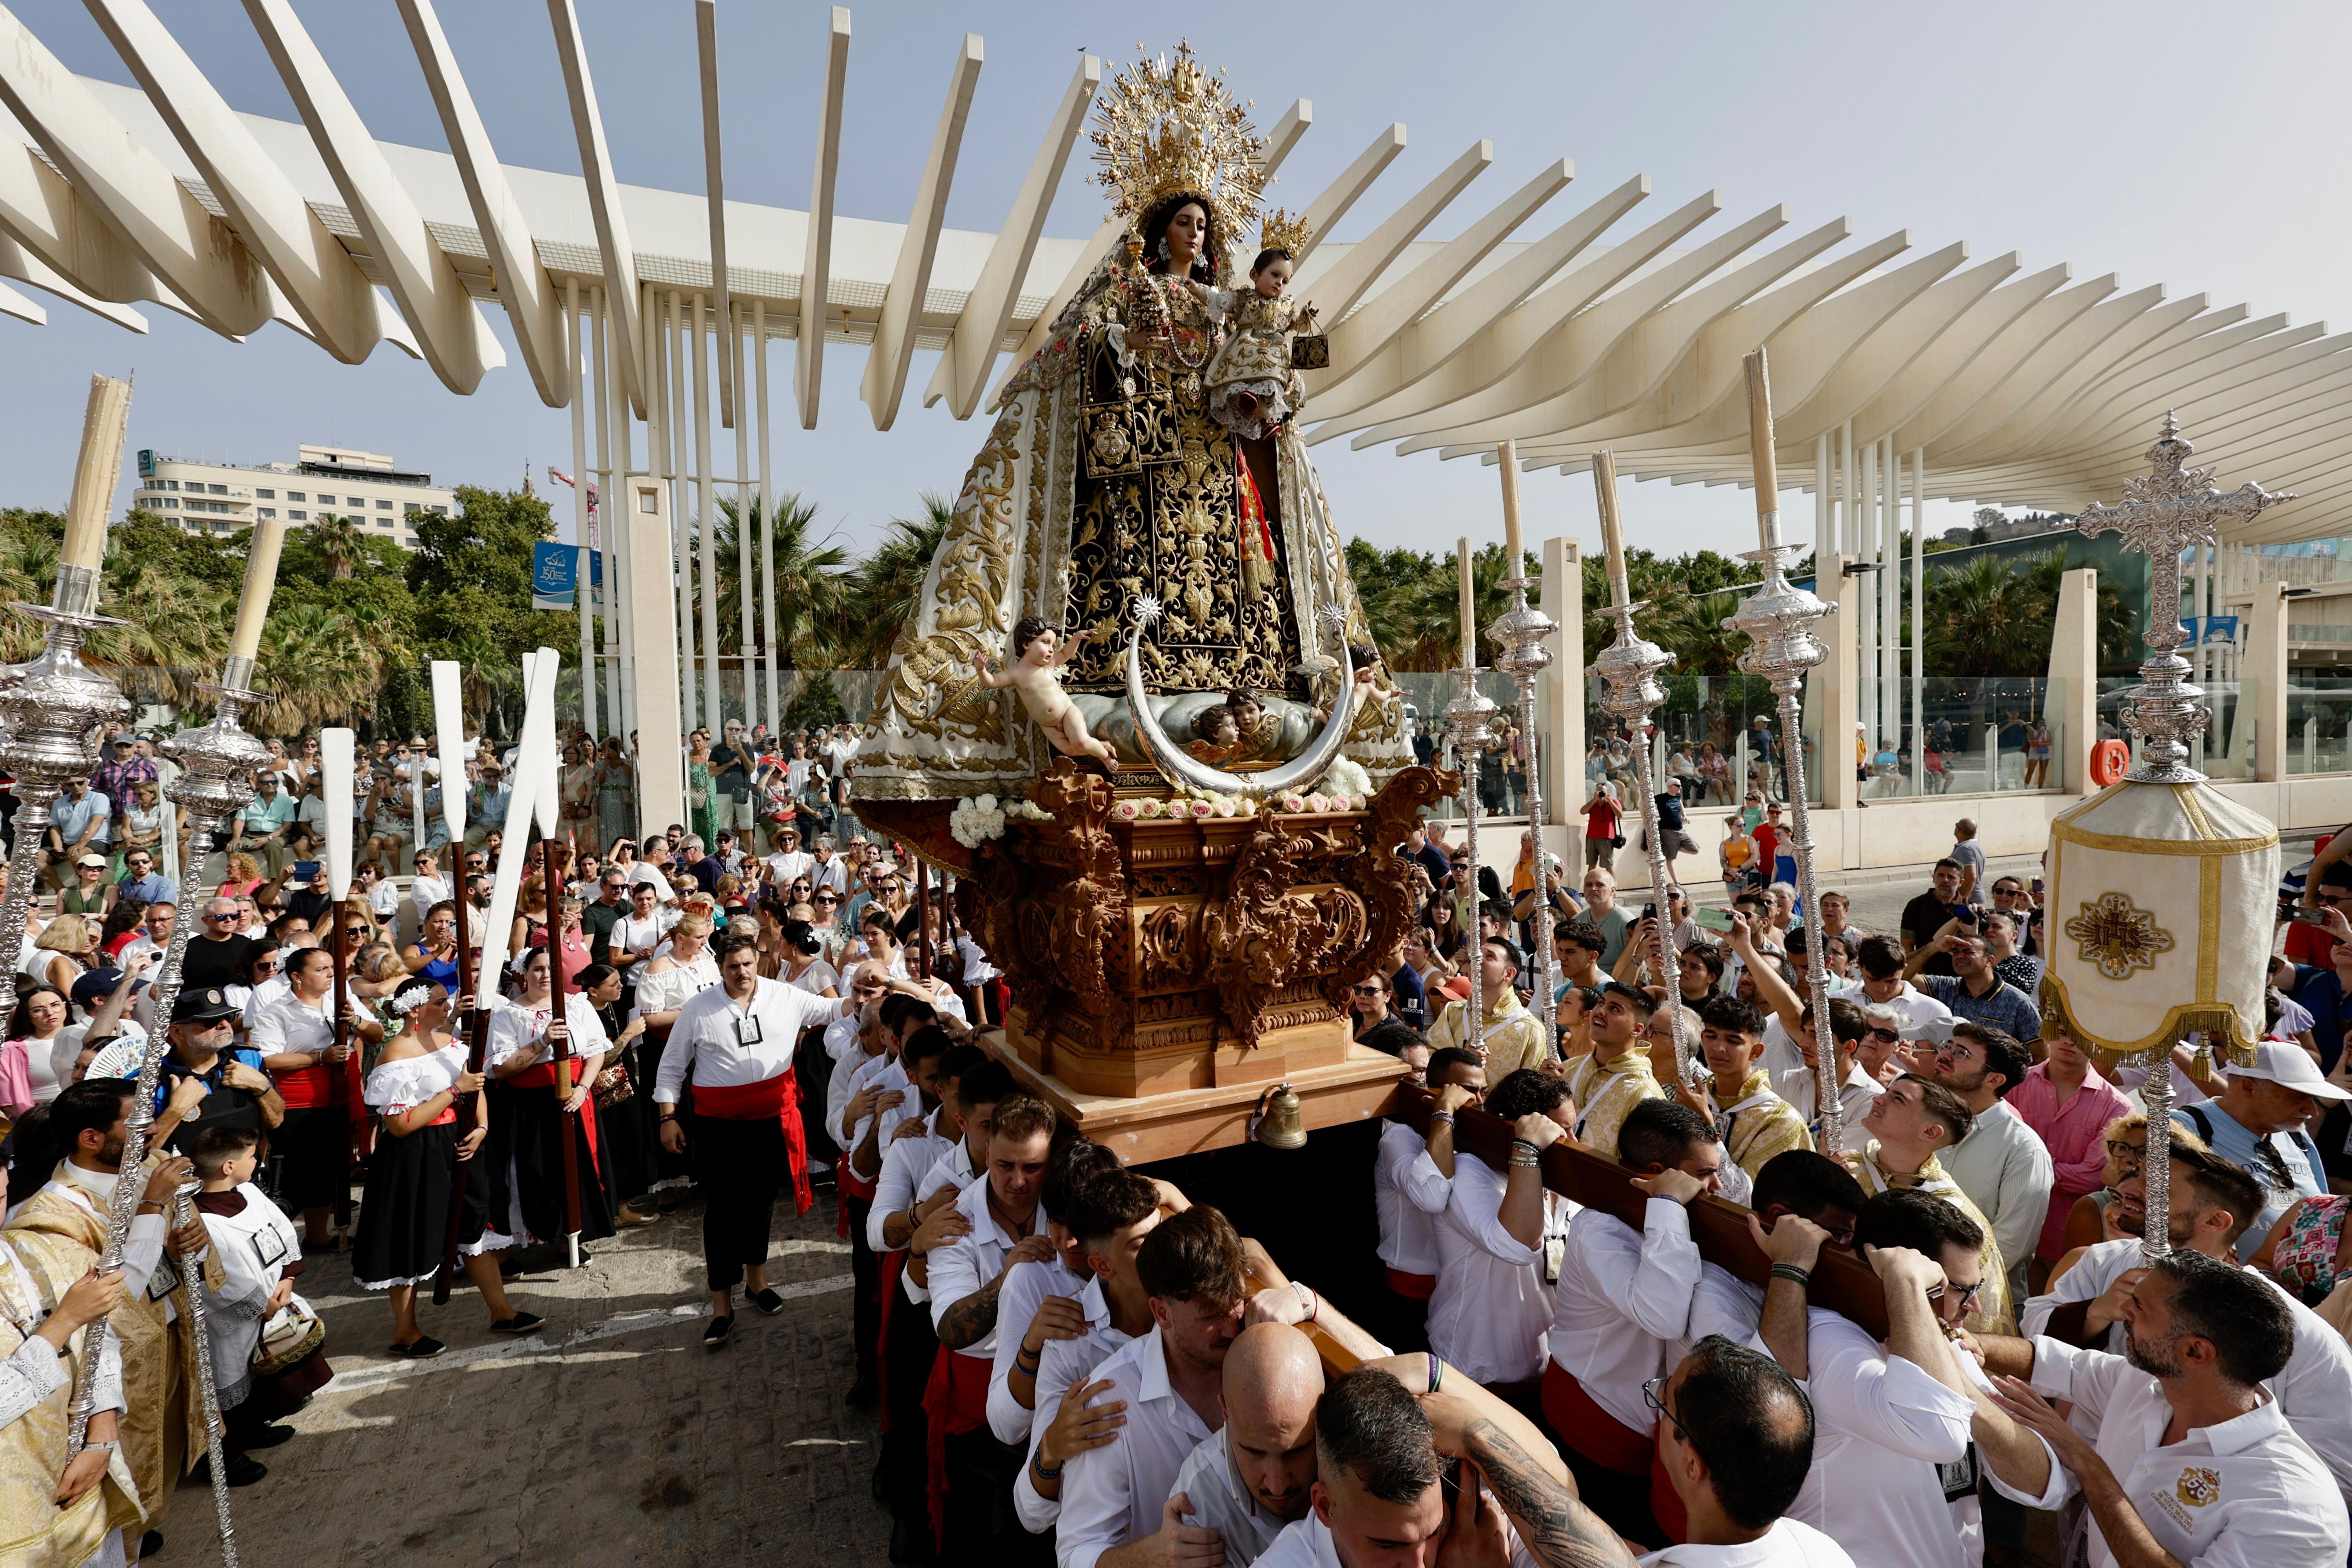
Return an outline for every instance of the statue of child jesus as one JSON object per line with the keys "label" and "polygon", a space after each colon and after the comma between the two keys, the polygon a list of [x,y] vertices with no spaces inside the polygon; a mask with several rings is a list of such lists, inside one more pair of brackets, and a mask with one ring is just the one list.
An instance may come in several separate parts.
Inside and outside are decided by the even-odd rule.
{"label": "statue of child jesus", "polygon": [[975,674],[990,689],[1013,688],[1028,714],[1057,751],[1066,755],[1095,758],[1108,773],[1117,767],[1111,747],[1089,733],[1083,716],[1061,687],[1059,671],[1086,639],[1082,637],[1064,642],[1061,629],[1032,616],[1016,621],[1013,635],[1015,660],[1010,668],[1000,668],[994,659],[983,655],[974,662]]}

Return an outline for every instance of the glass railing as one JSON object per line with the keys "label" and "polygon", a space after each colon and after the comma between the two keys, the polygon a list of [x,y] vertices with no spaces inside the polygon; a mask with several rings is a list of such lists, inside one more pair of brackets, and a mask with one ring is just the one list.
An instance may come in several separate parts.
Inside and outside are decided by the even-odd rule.
{"label": "glass railing", "polygon": [[2352,772],[2352,677],[2291,672],[2287,689],[2285,763],[2288,775]]}

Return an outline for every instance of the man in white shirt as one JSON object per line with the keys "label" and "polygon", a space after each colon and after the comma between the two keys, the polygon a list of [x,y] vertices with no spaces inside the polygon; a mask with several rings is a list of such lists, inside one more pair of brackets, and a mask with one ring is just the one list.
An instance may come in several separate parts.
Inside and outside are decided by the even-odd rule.
{"label": "man in white shirt", "polygon": [[2054,1166],[2043,1140],[2005,1103],[2004,1097],[2024,1079],[2032,1064],[2031,1054],[2015,1038],[1988,1025],[1958,1019],[1948,1038],[1937,1047],[1932,1078],[1960,1097],[1975,1119],[1969,1135],[1940,1152],[1940,1163],[1990,1224],[2009,1275],[2011,1300],[2023,1300],[2030,1292],[2028,1275],[2055,1181]]}
{"label": "man in white shirt", "polygon": [[1903,947],[1889,937],[1875,937],[1864,940],[1856,950],[1855,963],[1863,973],[1862,998],[1873,1004],[1896,1008],[1906,1019],[1906,1032],[1917,1037],[1950,1021],[1950,1008],[1916,988],[1904,976],[1906,955]]}
{"label": "man in white shirt", "polygon": [[[2242,1269],[2200,1253],[2177,1250],[2154,1262],[2134,1288],[2126,1310],[2126,1357],[2032,1340],[2024,1374],[2002,1377],[1993,1403],[2024,1429],[2024,1439],[1979,1435],[1996,1489],[2029,1506],[2054,1510],[2079,1489],[2091,1514],[2091,1568],[2170,1562],[2234,1568],[2336,1568],[2352,1550],[2352,1531],[2338,1486],[2316,1454],[2294,1431],[2263,1384],[2284,1371],[2295,1337],[2284,1297]],[[2094,1425],[2095,1437],[2083,1437],[2048,1402],[2067,1400]],[[2006,1342],[1989,1347],[1987,1367],[2017,1372]]]}
{"label": "man in white shirt", "polygon": [[1123,1346],[1152,1331],[1156,1321],[1137,1265],[1141,1246],[1162,1218],[1161,1194],[1150,1180],[1123,1167],[1102,1173],[1086,1185],[1072,1225],[1090,1279],[1077,1299],[1086,1321],[1082,1332],[1071,1338],[1046,1340],[1034,1384],[1029,1458],[1013,1494],[1015,1510],[1027,1531],[1041,1534],[1055,1526],[1067,1465],[1076,1454],[1116,1442],[1125,1420],[1123,1405],[1106,1398],[1109,1384],[1095,1381],[1099,1364]]}
{"label": "man in white shirt", "polygon": [[662,1146],[673,1155],[685,1154],[690,1140],[677,1110],[689,1069],[695,1085],[692,1141],[706,1197],[703,1247],[714,1315],[703,1336],[709,1344],[722,1344],[732,1328],[732,1289],[742,1282],[749,1300],[769,1316],[783,1310],[783,1300],[766,1285],[765,1269],[774,1199],[787,1173],[793,1181],[799,1214],[812,1207],[792,1061],[801,1033],[850,1005],[844,1000],[821,998],[759,975],[756,938],[749,931],[728,931],[712,942],[722,983],[696,994],[681,1008],[661,1056],[654,1092]]}
{"label": "man in white shirt", "polygon": [[[1389,1287],[1387,1339],[1402,1348],[1425,1348],[1428,1303],[1436,1288],[1439,1261],[1433,1215],[1443,1210],[1450,1173],[1422,1158],[1433,1139],[1443,1139],[1450,1152],[1454,1114],[1463,1104],[1475,1104],[1486,1088],[1486,1068],[1475,1054],[1461,1047],[1431,1052],[1423,1081],[1439,1098],[1426,1134],[1398,1120],[1384,1121],[1374,1167],[1374,1199],[1380,1235],[1378,1252]],[[1417,1182],[1423,1186],[1423,1202],[1407,1195],[1406,1187]]]}
{"label": "man in white shirt", "polygon": [[1001,1442],[1026,1449],[1034,1413],[1034,1380],[1047,1342],[1084,1332],[1086,1314],[1076,1299],[1091,1278],[1071,1224],[1072,1206],[1091,1177],[1118,1165],[1117,1156],[1105,1147],[1083,1137],[1070,1140],[1049,1162],[1039,1193],[1054,1257],[1013,1267],[999,1297],[995,1349],[990,1375],[986,1407],[990,1428]]}
{"label": "man in white shirt", "polygon": [[1793,1379],[1772,1358],[1722,1336],[1707,1336],[1669,1374],[1643,1390],[1659,1416],[1656,1468],[1672,1489],[1683,1521],[1679,1543],[1640,1559],[1643,1568],[1851,1568],[1853,1559],[1822,1531],[1787,1516],[1810,1470],[1816,1433],[1812,1408]]}
{"label": "man in white shirt", "polygon": [[[1440,1267],[1427,1318],[1430,1349],[1480,1384],[1534,1385],[1544,1369],[1544,1339],[1552,1316],[1551,1290],[1543,1279],[1544,1245],[1550,1235],[1565,1227],[1568,1205],[1546,1194],[1534,1156],[1515,1148],[1510,1168],[1497,1173],[1473,1155],[1454,1150],[1450,1123],[1408,1169],[1407,1198],[1434,1215]],[[1562,1080],[1541,1072],[1521,1070],[1491,1089],[1484,1109],[1513,1123],[1515,1137],[1540,1147],[1566,1134],[1578,1111]],[[1427,1179],[1450,1168],[1450,1178],[1442,1188]]]}
{"label": "man in white shirt", "polygon": [[[1773,1264],[1759,1331],[1763,1345],[1807,1388],[1818,1422],[1813,1462],[1789,1516],[1832,1536],[1858,1563],[1925,1568],[1969,1568],[1981,1560],[1980,1512],[1969,1444],[1985,1374],[1947,1335],[1973,1307],[1984,1285],[1983,1229],[1957,1207],[1925,1191],[1896,1188],[1866,1199],[1857,1218],[1853,1242],[1880,1277],[1890,1326],[1883,1342],[1835,1312],[1807,1307],[1805,1284],[1828,1233],[1792,1214],[1780,1216],[1766,1242]],[[2003,1440],[2014,1434],[2006,1418],[1994,1412]]]}
{"label": "man in white shirt", "polygon": [[1125,1424],[1108,1444],[1073,1454],[1062,1474],[1055,1550],[1059,1568],[1142,1568],[1171,1559],[1171,1544],[1209,1533],[1166,1517],[1175,1479],[1192,1450],[1223,1425],[1221,1377],[1223,1362],[1242,1326],[1245,1303],[1244,1257],[1241,1239],[1222,1213],[1196,1205],[1154,1226],[1138,1252],[1136,1269],[1149,1298],[1152,1329],[1108,1355],[1094,1372],[1095,1380],[1110,1384],[1103,1397],[1125,1405]]}
{"label": "man in white shirt", "polygon": [[1586,1206],[1571,1219],[1557,1284],[1542,1393],[1544,1415],[1567,1447],[1567,1460],[1591,1506],[1621,1535],[1643,1542],[1664,1539],[1647,1500],[1657,1421],[1643,1394],[1648,1383],[1672,1368],[1670,1347],[1685,1336],[1702,1268],[1685,1205],[1702,1193],[1719,1190],[1724,1152],[1712,1125],[1687,1106],[1675,1100],[1646,1100],[1633,1108],[1619,1132],[1619,1160],[1637,1173],[1634,1184],[1649,1193],[1640,1233],[1614,1215]]}
{"label": "man in white shirt", "polygon": [[934,1517],[945,1521],[940,1543],[955,1542],[954,1561],[1002,1562],[1018,1538],[1017,1525],[999,1516],[1022,1459],[1022,1449],[1001,1442],[988,1427],[986,1405],[1001,1292],[1009,1271],[1025,1261],[1052,1261],[1055,1251],[1038,1199],[1057,1121],[1051,1108],[1023,1094],[999,1100],[992,1116],[986,1174],[963,1191],[954,1205],[970,1226],[970,1232],[928,1256],[931,1316],[940,1346],[946,1387],[944,1409],[934,1409],[929,1447],[944,1458],[945,1499],[934,1499]]}
{"label": "man in white shirt", "polygon": [[[1535,1568],[1536,1563],[1633,1568],[1632,1552],[1580,1500],[1556,1453],[1531,1423],[1462,1373],[1413,1355],[1360,1367],[1332,1381],[1316,1407],[1317,1469],[1310,1516],[1288,1526],[1255,1562],[1255,1568],[1349,1568],[1367,1563],[1507,1562],[1514,1568]],[[1444,1479],[1447,1459],[1463,1459],[1459,1497],[1449,1501]]]}
{"label": "man in white shirt", "polygon": [[[1759,1004],[1773,1014],[1764,1031],[1763,1066],[1771,1076],[1772,1089],[1803,1117],[1817,1149],[1822,1138],[1816,1030],[1811,996],[1790,986],[1770,964],[1758,963],[1748,966]],[[1830,1003],[1830,1023],[1836,1051],[1841,1113],[1840,1149],[1829,1153],[1859,1152],[1869,1138],[1861,1127],[1871,1100],[1884,1087],[1857,1062],[1857,1054],[1869,1027],[1863,1007],[1851,998],[1833,996]],[[1753,951],[1742,917],[1736,917],[1733,942]]]}
{"label": "man in white shirt", "polygon": [[811,863],[807,868],[813,894],[828,889],[844,900],[847,897],[849,868],[847,861],[835,853],[835,842],[829,834],[817,837],[813,847]]}
{"label": "man in white shirt", "polygon": [[[2294,1345],[2284,1368],[2264,1384],[2291,1427],[2325,1462],[2348,1500],[2352,1500],[2352,1347],[2337,1329],[2280,1288],[2269,1276],[2249,1267],[2247,1273],[2286,1301]],[[2138,1237],[2094,1244],[2053,1284],[2051,1293],[2032,1299],[2021,1317],[2021,1331],[2074,1346],[2126,1355],[2130,1301],[2146,1271]],[[2172,1247],[2234,1264],[2241,1237],[2267,1196],[2253,1177],[2232,1163],[2177,1135],[2171,1148],[2169,1242]],[[2145,1173],[2137,1171],[2119,1184],[2118,1193],[2144,1203]],[[2096,1426],[2086,1417],[2074,1421],[2075,1430],[2092,1436]]]}
{"label": "man in white shirt", "polygon": [[630,912],[613,922],[607,942],[606,961],[621,972],[625,981],[634,984],[644,966],[656,955],[667,933],[681,916],[677,910],[660,908],[656,889],[646,883],[633,883],[630,888]]}
{"label": "man in white shirt", "polygon": [[881,1320],[878,1258],[866,1243],[886,1145],[898,1129],[920,1115],[919,1095],[902,1056],[905,1042],[919,1030],[937,1024],[928,1004],[894,987],[871,1006],[872,1018],[859,1044],[871,1054],[857,1058],[850,1075],[847,1100],[825,1130],[846,1153],[835,1165],[835,1178],[850,1234],[854,1278],[860,1281],[853,1303],[853,1339],[859,1374],[849,1394],[853,1405],[869,1402],[877,1391]]}

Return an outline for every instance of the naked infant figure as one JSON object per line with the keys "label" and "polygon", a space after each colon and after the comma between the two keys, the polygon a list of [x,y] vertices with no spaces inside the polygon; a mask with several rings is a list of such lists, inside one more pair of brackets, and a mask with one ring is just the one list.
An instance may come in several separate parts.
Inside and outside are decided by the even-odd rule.
{"label": "naked infant figure", "polygon": [[1088,732],[1084,717],[1061,687],[1060,668],[1074,655],[1086,638],[1064,639],[1061,629],[1034,616],[1020,618],[1013,631],[1015,661],[1007,668],[983,654],[975,663],[975,673],[990,689],[1013,688],[1030,717],[1058,752],[1067,755],[1094,758],[1107,774],[1116,769],[1112,748]]}

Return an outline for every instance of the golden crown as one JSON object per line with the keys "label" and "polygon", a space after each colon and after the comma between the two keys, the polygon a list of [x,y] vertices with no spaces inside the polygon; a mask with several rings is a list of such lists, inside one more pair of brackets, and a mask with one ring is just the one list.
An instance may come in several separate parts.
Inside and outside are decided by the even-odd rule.
{"label": "golden crown", "polygon": [[[1138,228],[1154,209],[1171,196],[1189,194],[1204,201],[1220,240],[1231,244],[1247,232],[1266,183],[1258,163],[1265,146],[1248,117],[1252,103],[1236,103],[1225,88],[1223,70],[1211,74],[1202,68],[1185,42],[1171,56],[1148,57],[1117,76],[1097,107],[1097,128],[1090,133],[1099,171],[1092,178],[1116,193],[1113,212]],[[1225,257],[1204,258],[1222,272]]]}
{"label": "golden crown", "polygon": [[1262,249],[1285,249],[1296,259],[1305,247],[1313,234],[1303,215],[1293,217],[1285,209],[1277,207],[1266,213],[1262,225]]}

